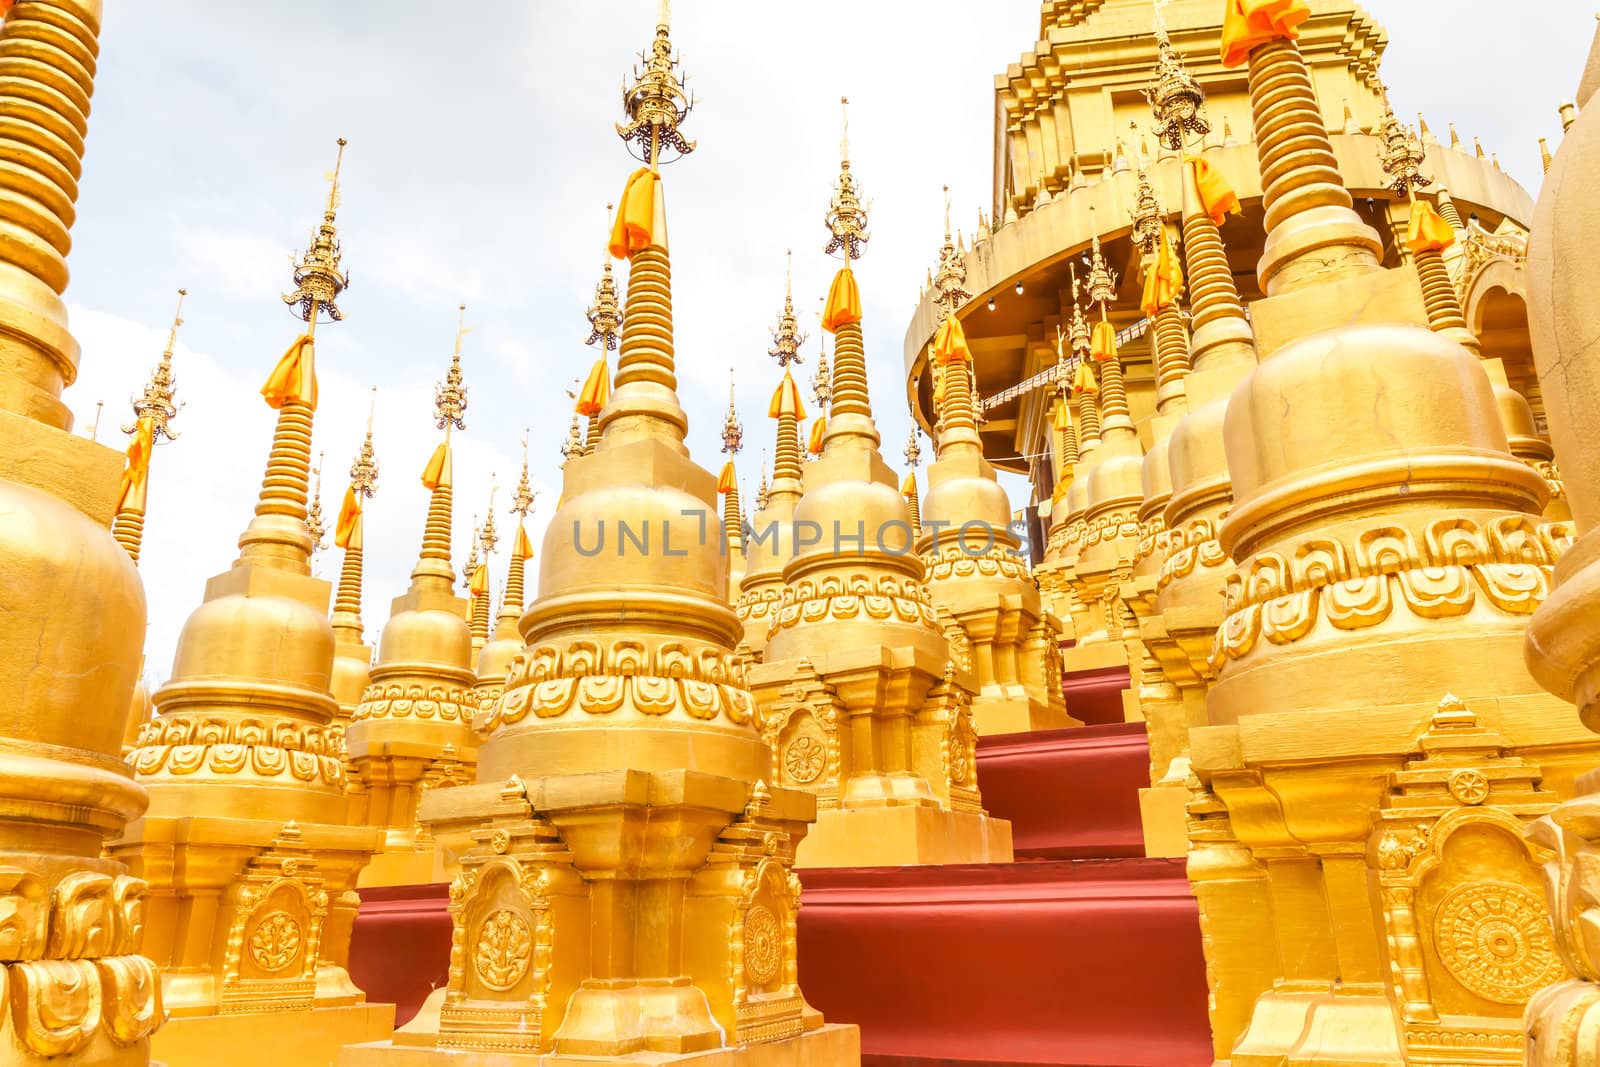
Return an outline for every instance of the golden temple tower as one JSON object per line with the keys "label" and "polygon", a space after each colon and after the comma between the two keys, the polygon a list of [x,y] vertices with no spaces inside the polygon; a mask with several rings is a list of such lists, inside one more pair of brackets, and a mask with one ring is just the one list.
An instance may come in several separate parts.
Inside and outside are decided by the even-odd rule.
{"label": "golden temple tower", "polygon": [[1247,66],[1267,227],[1251,318],[1259,361],[1230,396],[1223,429],[1234,500],[1218,531],[1220,547],[1235,561],[1211,658],[1217,677],[1207,699],[1208,725],[1191,731],[1193,769],[1226,808],[1232,832],[1263,872],[1271,907],[1246,916],[1211,908],[1209,938],[1231,940],[1230,953],[1277,943],[1279,965],[1229,1055],[1234,1067],[1333,1060],[1365,1064],[1518,1062],[1522,1004],[1558,968],[1524,821],[1567,794],[1583,761],[1584,737],[1528,679],[1519,656],[1527,617],[1543,599],[1565,531],[1540,525],[1546,480],[1508,452],[1491,382],[1473,353],[1431,329],[1414,266],[1381,267],[1381,237],[1353,209],[1295,36],[1310,10],[1299,2],[1233,9],[1223,30],[1224,63]]}
{"label": "golden temple tower", "polygon": [[[149,470],[155,444],[164,436],[169,442],[178,438],[170,426],[180,407],[174,400],[176,385],[172,362],[178,328],[182,325],[181,311],[186,289],[180,288],[173,321],[166,346],[141,395],[132,400],[134,423],[121,427],[131,438],[127,451],[127,458],[111,533],[137,566],[142,546],[147,499]],[[144,679],[144,659],[141,655],[139,676],[130,705],[123,740],[123,755],[129,755],[137,745],[139,732],[153,714],[154,706]]]}
{"label": "golden temple tower", "polygon": [[[494,498],[498,488],[491,483],[491,493],[484,523],[480,527],[474,522],[476,532],[468,561],[463,573],[469,596],[468,622],[472,640],[472,656],[475,664],[490,636],[491,594],[489,574],[489,563],[499,539],[493,520]],[[481,550],[482,556],[481,563],[478,556]]]}
{"label": "golden temple tower", "polygon": [[804,491],[804,471],[799,426],[806,417],[804,404],[791,368],[804,361],[800,350],[807,336],[799,330],[793,307],[791,282],[786,278],[785,304],[772,331],[773,344],[769,352],[784,373],[768,404],[768,416],[776,421],[775,457],[772,482],[757,499],[757,510],[751,521],[752,536],[746,548],[745,569],[735,610],[744,626],[743,646],[758,660],[763,656],[773,620],[784,593],[784,568],[796,553],[794,511]]}
{"label": "golden temple tower", "polygon": [[146,797],[121,757],[121,743],[140,664],[145,625],[145,597],[131,556],[112,536],[122,456],[74,433],[61,393],[76,378],[80,354],[61,297],[97,55],[101,7],[95,0],[30,0],[0,21],[0,59],[8,73],[0,92],[8,118],[0,132],[9,163],[0,209],[7,236],[0,251],[0,553],[6,625],[0,629],[0,678],[9,697],[0,716],[5,843],[0,862],[4,937],[0,937],[0,978],[9,988],[0,1022],[0,1061],[17,1065],[132,1067],[149,1061],[149,1035],[162,1021],[161,987],[152,962],[140,953],[146,884],[102,852],[102,845],[145,809]]}
{"label": "golden temple tower", "polygon": [[368,1005],[345,971],[359,873],[382,840],[371,830],[346,825],[345,774],[333,725],[338,708],[329,690],[336,642],[328,616],[329,584],[310,575],[311,535],[305,526],[312,426],[317,399],[313,338],[318,319],[340,320],[337,300],[346,286],[334,222],[339,182],[336,166],[324,215],[294,273],[295,289],[283,299],[308,326],[275,366],[261,394],[279,412],[255,514],[239,540],[239,556],[232,568],[208,581],[205,600],[184,624],[169,681],[155,695],[157,717],[143,731],[132,762],[151,799],[149,811],[107,849],[150,884],[145,899],[145,951],[161,967],[162,997],[171,1020],[156,1039],[155,1056],[178,1063],[314,1061],[347,1041],[373,1038],[390,1030],[392,1006]]}
{"label": "golden temple tower", "polygon": [[734,396],[733,372],[730,367],[729,403],[722,430],[722,453],[729,456],[719,475],[718,490],[723,500],[722,529],[722,546],[729,559],[729,599],[732,604],[738,600],[746,567],[745,548],[743,532],[744,520],[734,458],[743,448],[743,427],[736,410]]}
{"label": "golden temple tower", "polygon": [[487,718],[501,695],[511,663],[525,646],[517,626],[524,609],[525,563],[534,554],[524,525],[537,497],[529,482],[527,440],[524,436],[522,467],[510,510],[517,520],[501,602],[493,634],[480,651],[477,662],[477,680],[474,687],[477,715]]}
{"label": "golden temple tower", "polygon": [[859,294],[851,265],[869,241],[868,218],[851,171],[846,140],[841,146],[841,171],[826,219],[830,237],[824,252],[844,258],[827,300],[822,327],[836,336],[829,411],[818,457],[805,471],[805,487],[793,516],[797,552],[783,568],[785,586],[770,628],[763,661],[749,673],[776,763],[775,783],[815,794],[821,811],[799,857],[805,867],[980,862],[1011,859],[1010,824],[985,815],[977,788],[971,700],[978,683],[940,627],[924,580],[925,566],[913,548],[908,506],[881,455],[868,392]]}
{"label": "golden temple tower", "polygon": [[[349,470],[349,481],[336,525],[335,544],[344,551],[331,621],[335,637],[335,656],[330,690],[339,706],[336,727],[343,745],[345,731],[370,680],[373,650],[365,641],[361,610],[364,554],[364,505],[374,497],[379,471],[373,440],[373,419],[377,391],[375,386],[364,440]],[[347,779],[347,787],[357,787],[359,776]],[[352,822],[364,822],[364,815],[352,813]]]}
{"label": "golden temple tower", "polygon": [[367,793],[366,823],[385,829],[385,848],[363,875],[362,885],[411,885],[445,880],[452,862],[417,819],[420,797],[431,789],[471,782],[478,741],[471,727],[476,705],[472,688],[477,680],[466,604],[455,595],[451,553],[453,501],[453,461],[450,437],[453,430],[464,430],[468,397],[461,366],[461,342],[468,330],[459,320],[451,362],[446,378],[435,386],[434,422],[445,435],[430,458],[421,480],[431,493],[420,553],[407,592],[393,600],[367,687],[346,731],[347,755]]}
{"label": "golden temple tower", "polygon": [[[586,311],[586,318],[590,325],[590,333],[585,342],[589,346],[599,345],[599,354],[577,399],[574,414],[586,417],[586,430],[580,450],[585,454],[592,452],[598,443],[600,435],[599,414],[609,399],[610,389],[609,353],[617,350],[623,317],[609,257],[604,265],[601,280],[596,284],[593,301]],[[608,228],[611,223],[612,205],[607,204]]]}
{"label": "golden temple tower", "polygon": [[[959,631],[958,644],[978,685],[971,712],[974,726],[981,735],[1014,733],[1082,724],[1065,713],[1061,686],[1058,625],[1042,611],[1039,593],[1011,524],[1011,504],[980,447],[972,386],[972,356],[953,310],[970,295],[964,288],[966,270],[950,234],[948,193],[946,189],[945,230],[934,284],[944,295],[947,311],[943,333],[935,342],[936,393],[940,400],[935,462],[928,468],[929,491],[911,528],[922,527],[915,546],[927,569],[927,585],[936,613]],[[915,499],[914,469],[905,497],[908,509]]]}
{"label": "golden temple tower", "polygon": [[[1594,400],[1600,393],[1600,364],[1591,350],[1587,329],[1596,310],[1595,279],[1600,269],[1595,250],[1600,233],[1594,210],[1593,183],[1600,174],[1600,118],[1589,107],[1600,84],[1600,36],[1598,32],[1576,98],[1585,109],[1568,127],[1548,170],[1533,220],[1528,263],[1530,330],[1556,457],[1562,465],[1577,538],[1556,568],[1553,588],[1530,622],[1525,650],[1528,666],[1542,686],[1576,707],[1578,717],[1589,730],[1600,730],[1600,512],[1600,468],[1591,427]],[[1528,1067],[1580,1067],[1600,1056],[1595,1024],[1600,1020],[1600,954],[1595,948],[1594,917],[1600,894],[1594,858],[1600,845],[1600,796],[1593,771],[1581,781],[1578,794],[1536,824],[1533,836],[1549,857],[1545,867],[1546,896],[1554,924],[1554,946],[1573,977],[1549,985],[1530,1000],[1525,1018]]]}
{"label": "golden temple tower", "polygon": [[663,13],[643,69],[623,94],[629,121],[617,131],[648,164],[630,175],[612,235],[612,254],[630,259],[627,312],[613,393],[599,415],[601,437],[593,453],[568,458],[562,500],[544,538],[539,595],[520,621],[528,644],[513,662],[504,693],[486,722],[476,784],[432,794],[422,815],[442,832],[467,827],[474,841],[450,890],[454,931],[449,981],[433,1050],[384,1045],[346,1049],[343,1064],[463,1062],[469,1052],[503,1065],[546,1062],[545,1056],[650,1057],[654,1063],[718,1049],[725,1063],[846,1064],[859,1060],[855,1027],[824,1026],[798,989],[794,938],[799,886],[789,867],[815,807],[805,792],[768,786],[769,758],[734,649],[742,629],[727,600],[727,557],[704,532],[717,512],[716,477],[690,460],[684,441],[688,421],[677,399],[665,206],[658,166],[664,156],[692,152],[680,129],[689,111]]}

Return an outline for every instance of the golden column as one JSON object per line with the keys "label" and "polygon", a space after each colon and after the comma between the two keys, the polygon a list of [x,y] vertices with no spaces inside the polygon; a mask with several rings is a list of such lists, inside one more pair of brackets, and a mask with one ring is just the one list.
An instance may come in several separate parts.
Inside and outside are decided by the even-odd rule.
{"label": "golden column", "polygon": [[261,393],[279,413],[255,514],[240,538],[235,565],[208,581],[204,601],[183,627],[169,680],[155,695],[157,718],[142,734],[132,762],[152,801],[148,812],[108,849],[151,883],[145,902],[146,952],[161,966],[164,1002],[172,1020],[154,1041],[155,1056],[178,1063],[311,1061],[345,1042],[386,1034],[392,1023],[391,1005],[368,1005],[345,971],[358,874],[382,841],[370,830],[346,825],[345,776],[333,727],[338,707],[329,692],[335,641],[328,615],[329,584],[310,575],[312,538],[305,524],[313,415],[317,400],[313,338],[318,318],[341,319],[337,300],[346,285],[334,223],[338,189],[337,164],[322,221],[294,272],[295,290],[283,299],[308,326],[278,362]]}
{"label": "golden column", "polygon": [[[1600,172],[1600,116],[1590,108],[1600,84],[1600,38],[1597,34],[1577,97],[1585,109],[1567,130],[1544,182],[1533,219],[1528,260],[1530,333],[1556,455],[1567,474],[1565,483],[1574,515],[1577,539],[1556,568],[1556,583],[1530,623],[1525,651],[1528,666],[1542,686],[1573,705],[1586,728],[1600,731],[1600,548],[1600,464],[1592,431],[1593,406],[1600,395],[1600,366],[1587,335],[1597,309],[1600,228],[1593,209],[1593,185]],[[1535,826],[1534,837],[1553,856],[1545,869],[1547,899],[1554,921],[1555,945],[1574,977],[1551,985],[1532,997],[1526,1017],[1529,1067],[1583,1067],[1600,1061],[1600,948],[1596,935],[1600,906],[1600,798],[1592,771],[1577,795]]]}
{"label": "golden column", "polygon": [[74,434],[61,391],[76,378],[79,355],[61,296],[98,48],[100,4],[91,0],[33,0],[7,12],[0,26],[0,102],[7,177],[0,195],[0,324],[0,600],[7,623],[0,630],[0,679],[9,695],[0,717],[0,799],[6,838],[0,852],[0,903],[6,936],[0,938],[0,981],[8,986],[0,1023],[0,1062],[19,1065],[126,1067],[148,1063],[150,1034],[162,1018],[159,983],[152,963],[139,953],[145,884],[102,855],[102,846],[145,808],[146,798],[121,758],[121,743],[140,664],[145,625],[144,593],[131,557],[111,534],[122,461],[118,452]]}
{"label": "golden column", "polygon": [[730,367],[729,404],[722,429],[722,453],[729,456],[719,475],[718,490],[723,499],[722,528],[722,547],[729,560],[729,602],[738,601],[742,580],[747,567],[743,532],[744,519],[741,505],[734,458],[742,449],[743,427],[738,417],[734,401],[733,371]]}
{"label": "golden column", "polygon": [[794,513],[804,491],[804,471],[799,425],[807,417],[799,388],[790,368],[804,361],[799,351],[807,336],[800,330],[793,310],[792,293],[786,278],[786,301],[773,330],[770,352],[784,374],[769,403],[768,416],[776,421],[774,478],[751,521],[752,535],[746,549],[746,568],[735,610],[744,626],[743,646],[758,660],[764,656],[769,631],[784,593],[783,569],[796,552]]}
{"label": "golden column", "polygon": [[[1061,685],[1058,623],[1043,612],[1038,589],[1011,523],[1011,504],[983,452],[977,429],[972,358],[954,311],[971,296],[965,289],[966,267],[950,236],[948,193],[946,189],[945,232],[934,280],[946,315],[934,345],[938,421],[935,462],[928,468],[929,491],[922,505],[916,549],[927,568],[927,587],[936,612],[944,623],[957,629],[978,689],[971,703],[973,724],[981,736],[1082,725],[1065,711]],[[908,505],[915,493],[914,479],[906,496]]]}
{"label": "golden column", "polygon": [[[166,346],[141,395],[131,400],[136,420],[121,429],[132,437],[127,452],[127,462],[111,528],[112,534],[137,566],[141,552],[146,511],[149,470],[155,444],[164,436],[170,442],[179,436],[169,428],[181,405],[174,404],[176,383],[172,362],[178,328],[182,325],[181,310],[186,290],[180,288],[173,321]],[[128,712],[122,746],[124,755],[130,755],[137,746],[140,732],[153,713],[153,703],[144,679],[144,658],[141,654],[139,674]]]}
{"label": "golden column", "polygon": [[831,234],[825,252],[844,256],[826,305],[823,327],[836,335],[830,406],[820,454],[805,471],[805,491],[792,516],[797,550],[784,569],[785,588],[768,636],[763,663],[751,669],[751,683],[763,710],[763,731],[774,752],[777,784],[813,792],[822,811],[799,856],[804,867],[979,862],[1011,859],[1010,824],[985,815],[977,787],[971,701],[977,683],[939,626],[924,580],[925,567],[913,548],[909,512],[894,473],[882,459],[868,391],[859,294],[850,264],[865,251],[868,218],[849,165],[847,140],[841,147],[841,171],[825,221]]}
{"label": "golden column", "polygon": [[525,563],[534,554],[524,525],[538,495],[531,488],[529,481],[526,437],[524,437],[522,466],[510,513],[518,517],[501,604],[497,614],[494,632],[477,657],[477,679],[474,689],[477,716],[488,717],[503,690],[506,677],[512,661],[525,645],[517,627],[524,608]]}
{"label": "golden column", "polygon": [[[1211,658],[1218,676],[1206,702],[1210,725],[1191,731],[1193,768],[1226,807],[1232,831],[1264,869],[1270,908],[1211,917],[1210,936],[1235,939],[1234,952],[1277,943],[1277,972],[1229,1055],[1234,1067],[1333,1060],[1355,1063],[1516,1062],[1522,1002],[1558,967],[1523,821],[1542,812],[1498,761],[1508,757],[1535,764],[1552,799],[1569,792],[1585,743],[1525,674],[1520,655],[1525,621],[1544,596],[1561,534],[1539,528],[1545,481],[1508,453],[1490,382],[1472,353],[1430,329],[1413,268],[1381,269],[1379,236],[1357,216],[1340,176],[1293,27],[1310,12],[1302,3],[1250,4],[1231,13],[1223,44],[1228,63],[1247,62],[1268,233],[1257,273],[1266,294],[1250,314],[1260,361],[1232,393],[1223,429],[1234,501],[1219,530],[1220,546],[1236,560]],[[1415,774],[1437,775],[1428,811],[1413,810]],[[1483,735],[1466,745],[1446,744],[1482,724]]]}
{"label": "golden column", "polygon": [[440,828],[469,827],[474,841],[451,888],[452,956],[435,1049],[388,1045],[346,1049],[343,1064],[470,1062],[538,1065],[547,1054],[610,1057],[648,1053],[653,1063],[722,1048],[719,1064],[856,1063],[859,1043],[855,1027],[824,1026],[798,989],[794,939],[799,886],[789,866],[815,808],[808,794],[766,785],[770,759],[756,727],[758,713],[733,650],[742,630],[727,600],[727,559],[715,542],[716,478],[691,460],[684,442],[688,421],[677,399],[665,209],[657,165],[662,154],[692,151],[679,129],[689,110],[663,16],[642,71],[625,95],[630,121],[618,131],[650,164],[631,175],[612,238],[613,254],[630,258],[628,305],[614,391],[599,416],[602,437],[593,453],[568,460],[562,501],[543,540],[539,596],[521,620],[528,647],[515,659],[480,753],[479,784],[430,795],[423,816]]}
{"label": "golden column", "polygon": [[466,604],[455,595],[451,553],[453,502],[453,460],[450,439],[453,430],[464,430],[468,397],[461,366],[461,342],[468,329],[458,321],[452,360],[445,379],[435,386],[434,423],[444,434],[421,478],[430,495],[420,554],[407,592],[393,600],[367,688],[346,731],[347,754],[368,794],[367,824],[385,829],[385,849],[363,873],[362,886],[411,885],[445,880],[453,869],[452,859],[417,820],[420,797],[431,789],[471,782],[478,741],[471,726],[476,706],[471,688],[477,680]]}

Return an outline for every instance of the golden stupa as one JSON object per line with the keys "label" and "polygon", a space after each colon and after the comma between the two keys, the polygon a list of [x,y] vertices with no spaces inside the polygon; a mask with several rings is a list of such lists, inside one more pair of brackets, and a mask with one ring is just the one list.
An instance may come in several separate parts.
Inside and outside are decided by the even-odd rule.
{"label": "golden stupa", "polygon": [[[151,450],[173,432],[177,317],[135,410],[126,457],[74,433],[61,395],[78,370],[61,296],[100,27],[95,0],[0,1],[0,603],[0,665],[13,700],[0,719],[0,1064],[77,1067],[308,1065],[851,1064],[877,1062],[1012,1062],[1005,977],[963,1021],[996,1041],[979,1055],[918,1042],[968,974],[893,966],[957,944],[976,976],[1033,952],[1031,915],[1074,928],[1084,906],[1118,932],[1170,882],[1194,933],[1187,1007],[1156,958],[1139,936],[1047,960],[1057,978],[1107,983],[1162,1028],[1195,1015],[1194,1062],[1227,1067],[1598,1067],[1600,1035],[1600,444],[1596,444],[1600,120],[1579,111],[1600,88],[1599,33],[1536,205],[1480,144],[1403,123],[1379,74],[1385,33],[1351,0],[1042,0],[1038,38],[995,82],[994,199],[969,242],[949,224],[905,338],[905,385],[914,421],[901,474],[886,464],[870,398],[857,264],[871,237],[846,139],[826,221],[833,276],[808,407],[796,376],[805,345],[790,281],[772,334],[774,454],[747,521],[734,460],[746,442],[730,389],[719,476],[691,460],[678,380],[662,164],[695,151],[683,128],[692,110],[663,9],[616,131],[639,160],[617,205],[608,251],[629,264],[625,304],[608,260],[587,312],[595,363],[575,394],[560,500],[541,541],[538,594],[524,604],[534,494],[527,455],[498,530],[493,490],[456,591],[452,433],[466,429],[461,325],[436,400],[422,551],[373,648],[365,642],[361,584],[378,470],[370,418],[331,532],[343,555],[336,596],[310,565],[328,530],[312,448],[317,325],[337,321],[347,282],[335,223],[340,170],[285,301],[306,326],[261,388],[277,419],[257,503],[231,568],[208,582],[152,706],[138,684],[146,612],[139,571]],[[1119,862],[1041,839],[1041,812],[1068,807],[1069,830],[1097,819],[1086,736],[1132,766],[1122,810],[1143,831],[1138,892],[1108,873]],[[350,974],[363,954],[372,979],[417,986],[421,1011],[400,1031]],[[444,948],[394,933],[431,903]],[[998,473],[1029,479],[1020,522]],[[1037,1039],[1025,1062],[1080,1063]],[[498,608],[492,569],[510,541]],[[936,450],[919,486],[922,431]]]}
{"label": "golden stupa", "polygon": [[328,617],[329,584],[309,574],[314,535],[306,524],[313,414],[317,400],[313,339],[319,318],[338,321],[345,280],[334,222],[338,191],[336,166],[324,215],[294,273],[295,289],[283,299],[308,326],[275,367],[261,393],[279,413],[255,514],[239,540],[239,557],[231,569],[208,582],[204,601],[185,623],[169,679],[155,694],[156,718],[146,725],[129,760],[150,797],[150,808],[106,849],[146,881],[144,950],[162,969],[162,1002],[171,1019],[155,1039],[156,1055],[188,1062],[226,1058],[265,1063],[287,1054],[314,1057],[347,1042],[382,1034],[392,1025],[392,1006],[369,1004],[344,970],[356,908],[356,878],[381,842],[376,832],[346,825],[345,777],[330,687],[336,640]]}

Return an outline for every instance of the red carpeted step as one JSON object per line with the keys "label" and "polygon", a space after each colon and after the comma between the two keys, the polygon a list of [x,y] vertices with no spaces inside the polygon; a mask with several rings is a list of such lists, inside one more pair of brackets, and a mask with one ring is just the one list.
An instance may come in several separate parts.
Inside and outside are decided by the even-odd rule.
{"label": "red carpeted step", "polygon": [[863,1055],[878,1063],[900,1062],[1198,1067],[1212,1062],[1206,1006],[1207,992],[1196,909],[1180,859],[1119,859],[944,867],[802,870],[803,902],[799,923],[799,979],[808,998],[830,1021],[860,1024]]}
{"label": "red carpeted step", "polygon": [[371,1003],[394,1002],[396,1027],[410,1021],[433,988],[447,983],[452,923],[448,910],[448,883],[359,889],[361,901],[353,928],[348,971]]}
{"label": "red carpeted step", "polygon": [[1143,857],[1144,851],[1137,790],[1149,785],[1148,752],[1145,724],[1136,722],[984,737],[977,744],[978,782],[988,813],[1012,822],[1014,848],[1018,859]]}

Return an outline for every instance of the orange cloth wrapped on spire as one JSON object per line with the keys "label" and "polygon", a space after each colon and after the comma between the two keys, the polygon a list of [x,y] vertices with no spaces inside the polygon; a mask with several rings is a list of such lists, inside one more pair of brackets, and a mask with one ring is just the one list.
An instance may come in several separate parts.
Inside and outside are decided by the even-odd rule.
{"label": "orange cloth wrapped on spire", "polygon": [[1069,405],[1063,400],[1056,407],[1052,420],[1053,429],[1058,432],[1064,432],[1072,427]]}
{"label": "orange cloth wrapped on spire", "polygon": [[1224,0],[1225,5],[1221,43],[1221,59],[1224,67],[1233,68],[1244,64],[1253,50],[1260,45],[1279,39],[1297,40],[1298,26],[1310,17],[1311,12],[1304,0]]}
{"label": "orange cloth wrapped on spire", "polygon": [[648,168],[640,168],[629,175],[620,200],[608,246],[610,254],[615,258],[631,258],[633,254],[651,246],[655,239],[655,213],[656,191],[660,176]]}
{"label": "orange cloth wrapped on spire", "polygon": [[1066,479],[1057,482],[1052,492],[1052,505],[1056,505],[1060,504],[1067,494],[1070,482]]}
{"label": "orange cloth wrapped on spire", "polygon": [[348,486],[344,497],[336,525],[335,542],[336,546],[342,548],[351,548],[351,537],[356,533],[362,513],[362,506],[353,486]]}
{"label": "orange cloth wrapped on spire", "polygon": [[718,493],[725,495],[737,490],[736,471],[732,459],[726,462],[719,475],[717,489]]}
{"label": "orange cloth wrapped on spire", "polygon": [[434,451],[422,475],[422,486],[431,490],[439,487],[452,485],[452,460],[448,442],[441,442]]}
{"label": "orange cloth wrapped on spire", "polygon": [[315,409],[317,404],[317,385],[314,368],[314,346],[312,336],[306,333],[295,340],[276,364],[260,392],[271,408],[280,409],[290,400],[295,400]]}
{"label": "orange cloth wrapped on spire", "polygon": [[1094,324],[1091,340],[1091,354],[1096,361],[1103,362],[1116,358],[1118,354],[1115,327],[1108,321],[1103,320]]}
{"label": "orange cloth wrapped on spire", "polygon": [[808,441],[808,452],[813,455],[820,455],[823,449],[823,440],[826,430],[826,415],[819,415],[812,424]]}
{"label": "orange cloth wrapped on spire", "polygon": [[1417,200],[1412,203],[1408,228],[1407,247],[1414,253],[1425,251],[1442,251],[1456,240],[1455,232],[1428,201]]}
{"label": "orange cloth wrapped on spire", "polygon": [[1162,227],[1158,240],[1156,260],[1146,274],[1141,305],[1142,313],[1151,318],[1164,308],[1175,302],[1182,288],[1184,279],[1181,265],[1169,239],[1166,229]]}
{"label": "orange cloth wrapped on spire", "polygon": [[786,413],[791,414],[798,420],[806,419],[806,415],[799,387],[787,370],[769,402],[768,416],[775,419]]}
{"label": "orange cloth wrapped on spire", "polygon": [[860,322],[863,317],[859,290],[850,268],[847,264],[837,272],[830,287],[822,318],[822,327],[829,332],[836,332],[838,327],[846,324]]}
{"label": "orange cloth wrapped on spire", "polygon": [[122,477],[115,509],[120,511],[129,506],[142,511],[146,503],[146,488],[149,465],[154,443],[154,421],[150,416],[139,417],[126,452],[127,460]]}
{"label": "orange cloth wrapped on spire", "polygon": [[1081,361],[1077,366],[1074,376],[1073,385],[1074,394],[1083,394],[1094,395],[1098,393],[1098,384],[1091,366],[1087,361]]}
{"label": "orange cloth wrapped on spire", "polygon": [[914,470],[907,472],[902,482],[901,488],[901,492],[903,496],[909,499],[917,494],[917,485]]}
{"label": "orange cloth wrapped on spire", "polygon": [[952,315],[946,317],[941,324],[932,343],[932,354],[936,363],[941,365],[962,361],[971,361],[971,354],[962,328],[958,320]]}
{"label": "orange cloth wrapped on spire", "polygon": [[603,355],[593,366],[581,390],[576,403],[576,412],[580,415],[592,417],[598,414],[609,400],[610,386],[608,365]]}
{"label": "orange cloth wrapped on spire", "polygon": [[1190,155],[1185,161],[1193,165],[1196,184],[1203,210],[1217,226],[1222,225],[1227,214],[1242,214],[1242,208],[1236,193],[1230,184],[1205,158]]}
{"label": "orange cloth wrapped on spire", "polygon": [[532,558],[533,552],[530,540],[524,525],[519,521],[516,537],[513,548],[513,555],[516,559],[525,560]]}
{"label": "orange cloth wrapped on spire", "polygon": [[469,585],[469,591],[474,597],[485,595],[489,592],[488,566],[486,562],[480,562],[472,574]]}

